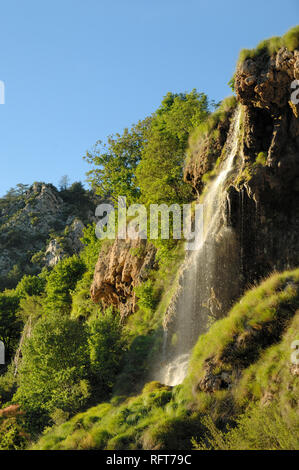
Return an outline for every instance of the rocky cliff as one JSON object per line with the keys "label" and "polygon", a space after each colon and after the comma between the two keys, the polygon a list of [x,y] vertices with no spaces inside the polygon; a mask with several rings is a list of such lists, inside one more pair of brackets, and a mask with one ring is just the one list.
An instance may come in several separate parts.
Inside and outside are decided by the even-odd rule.
{"label": "rocky cliff", "polygon": [[[239,169],[227,192],[227,203],[224,209],[224,216],[228,225],[233,228],[237,235],[240,253],[242,282],[244,288],[272,271],[292,268],[299,265],[299,241],[298,237],[299,219],[299,105],[291,102],[292,82],[299,77],[299,50],[289,51],[286,47],[282,47],[270,56],[266,49],[255,57],[251,57],[239,62],[234,79],[235,92],[242,109],[242,130],[240,134],[240,150],[237,164]],[[205,170],[215,167],[216,160],[221,161],[222,143],[227,135],[227,130],[231,120],[232,112],[227,112],[214,125],[211,131],[203,138],[197,140],[198,144],[192,146],[193,158],[188,161],[185,170],[185,180],[190,182],[197,194],[202,190]]]}
{"label": "rocky cliff", "polygon": [[[234,80],[236,96],[225,100],[217,111],[210,116],[206,124],[190,138],[187,162],[184,171],[184,180],[191,184],[197,197],[202,193],[206,183],[215,177],[225,155],[225,146],[237,104],[242,107],[242,123],[239,138],[239,150],[234,177],[227,189],[226,203],[222,212],[223,223],[233,230],[235,239],[233,245],[226,248],[231,251],[231,259],[238,260],[238,266],[227,268],[238,277],[238,288],[228,285],[226,291],[226,303],[222,297],[223,266],[222,253],[218,253],[218,280],[213,290],[220,305],[226,305],[225,312],[247,286],[276,270],[291,269],[299,265],[299,206],[298,202],[299,190],[299,106],[291,102],[292,82],[299,77],[299,51],[290,51],[283,47],[270,56],[267,51],[254,58],[248,58],[238,64]],[[122,241],[118,239],[105,255],[101,254],[96,267],[91,293],[92,299],[96,302],[102,301],[105,306],[116,305],[124,316],[135,311],[135,299],[134,288],[143,277],[143,263],[149,266],[153,263],[154,251],[147,251],[139,258],[132,255],[139,242]]]}
{"label": "rocky cliff", "polygon": [[299,219],[299,133],[298,105],[291,102],[291,84],[299,75],[299,51],[291,52],[282,47],[277,53],[270,56],[261,55],[254,59],[247,59],[238,66],[235,79],[236,96],[244,108],[244,130],[242,138],[243,173],[235,189],[230,192],[231,205],[235,208],[232,217],[242,239],[244,270],[245,276],[250,279],[257,279],[272,270],[281,270],[299,266],[299,241],[298,237]]}
{"label": "rocky cliff", "polygon": [[149,271],[153,268],[154,264],[156,251],[155,247],[144,240],[116,239],[114,243],[106,251],[102,250],[95,268],[93,283],[91,287],[91,294],[92,300],[96,303],[101,302],[104,308],[106,308],[112,305],[119,309],[122,318],[136,311],[136,296],[133,288],[147,279]]}
{"label": "rocky cliff", "polygon": [[35,183],[31,186],[19,193],[9,194],[0,200],[0,257],[1,289],[8,287],[14,287],[23,274],[34,274],[40,271],[43,266],[54,266],[62,257],[78,252],[82,246],[80,241],[84,224],[92,222],[94,218],[95,201],[93,195],[84,189],[80,183],[76,183],[68,190],[58,191],[52,184]]}

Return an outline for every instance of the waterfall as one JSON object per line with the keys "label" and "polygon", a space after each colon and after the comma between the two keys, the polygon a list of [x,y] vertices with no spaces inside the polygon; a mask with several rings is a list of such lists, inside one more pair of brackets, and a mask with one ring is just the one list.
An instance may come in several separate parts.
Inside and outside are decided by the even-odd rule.
{"label": "waterfall", "polygon": [[220,172],[208,189],[203,202],[204,215],[203,230],[203,235],[196,250],[187,253],[180,276],[179,288],[169,307],[164,324],[163,356],[156,379],[163,383],[174,386],[182,382],[186,375],[191,351],[196,342],[199,335],[207,331],[211,321],[221,317],[229,310],[233,298],[239,294],[239,282],[240,252],[238,248],[238,242],[233,229],[228,226],[224,212],[224,207],[227,202],[227,196],[225,186],[234,167],[234,162],[238,149],[238,137],[241,112],[239,108],[233,118],[225,148],[227,157]]}

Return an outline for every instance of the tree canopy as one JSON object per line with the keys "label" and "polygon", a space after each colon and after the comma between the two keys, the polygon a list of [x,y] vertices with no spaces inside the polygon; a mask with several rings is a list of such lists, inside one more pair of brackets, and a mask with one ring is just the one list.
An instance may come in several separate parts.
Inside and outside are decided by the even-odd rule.
{"label": "tree canopy", "polygon": [[99,140],[92,151],[87,153],[85,158],[94,168],[88,172],[88,179],[94,189],[103,197],[109,196],[116,201],[119,196],[127,196],[128,203],[139,202],[148,203],[169,202],[187,202],[190,198],[191,190],[182,178],[185,155],[189,134],[191,130],[205,120],[209,113],[209,103],[206,95],[193,90],[189,93],[174,94],[170,92],[166,95],[157,111],[130,129],[125,129],[123,134],[109,137],[105,145]]}

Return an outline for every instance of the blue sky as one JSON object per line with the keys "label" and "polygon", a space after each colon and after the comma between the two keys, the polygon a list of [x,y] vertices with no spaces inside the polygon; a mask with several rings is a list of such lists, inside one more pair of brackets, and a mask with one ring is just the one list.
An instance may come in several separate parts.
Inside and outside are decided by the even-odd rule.
{"label": "blue sky", "polygon": [[81,158],[97,140],[119,131],[153,112],[168,91],[177,92],[189,91],[195,88],[217,101],[231,93],[227,84],[233,72],[240,48],[252,48],[261,40],[274,35],[281,35],[299,22],[299,0],[252,0],[248,3],[237,0],[41,0],[1,0],[0,57],[0,80],[5,82],[6,104],[0,106],[0,195],[18,183],[31,183],[36,180],[57,184],[62,176],[67,174],[71,181],[84,180],[88,166]]}

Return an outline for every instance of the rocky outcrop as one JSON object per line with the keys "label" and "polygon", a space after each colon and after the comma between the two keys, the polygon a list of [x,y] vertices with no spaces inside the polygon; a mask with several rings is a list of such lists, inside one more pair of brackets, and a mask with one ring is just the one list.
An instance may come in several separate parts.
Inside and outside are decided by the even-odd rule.
{"label": "rocky outcrop", "polygon": [[245,107],[245,123],[244,156],[253,159],[256,154],[263,151],[267,152],[267,165],[278,170],[278,174],[290,176],[295,168],[297,176],[298,174],[299,120],[299,105],[292,101],[291,97],[293,92],[292,83],[299,78],[299,51],[290,52],[285,48],[281,48],[277,53],[269,57],[263,54],[254,59],[249,58],[238,66],[235,79],[235,87],[238,99]]}
{"label": "rocky outcrop", "polygon": [[[269,57],[262,55],[254,59],[247,59],[237,67],[235,82],[236,94],[244,110],[244,131],[242,143],[243,169],[247,172],[229,192],[230,205],[232,209],[232,223],[240,237],[242,249],[243,274],[247,282],[255,281],[270,271],[292,268],[299,265],[299,241],[298,237],[299,219],[299,133],[298,105],[291,102],[291,82],[299,77],[299,51],[291,52],[282,47],[277,53]],[[265,157],[265,164],[259,164],[257,157],[262,153]]]}
{"label": "rocky outcrop", "polygon": [[101,250],[95,269],[93,282],[91,288],[91,298],[96,303],[101,302],[104,308],[112,305],[119,309],[121,316],[125,317],[137,310],[136,297],[134,289],[138,284],[146,280],[149,272],[154,266],[156,250],[154,246],[141,239],[133,240],[129,239],[123,240],[117,238],[107,251]]}
{"label": "rocky outcrop", "polygon": [[[273,310],[276,310],[276,314],[270,319],[263,320],[259,311],[262,300],[261,298],[259,303],[251,303],[250,307],[246,307],[246,296],[241,300],[239,309],[242,309],[242,303],[244,302],[244,312],[246,312],[239,324],[239,331],[235,334],[233,330],[229,332],[230,338],[227,337],[225,344],[219,348],[216,353],[211,355],[204,360],[200,378],[196,383],[194,391],[201,391],[212,393],[218,390],[229,389],[238,382],[245,370],[258,361],[261,356],[261,352],[274,345],[279,343],[290,324],[291,319],[297,314],[296,307],[298,303],[298,282],[294,282],[290,274],[290,278],[285,279],[277,288],[276,292],[272,291],[272,299],[276,298],[276,302],[273,300]],[[294,295],[290,296],[287,303],[280,294],[284,291],[289,292],[290,286]],[[294,376],[299,367],[289,364],[290,371]],[[250,317],[256,308],[256,317],[254,321]],[[263,401],[270,399],[265,396]],[[268,299],[270,296],[270,292],[268,292]]]}
{"label": "rocky outcrop", "polygon": [[14,287],[18,280],[25,274],[34,274],[40,271],[43,266],[54,266],[63,256],[78,253],[82,247],[80,240],[84,225],[76,213],[82,214],[85,224],[95,221],[94,214],[95,202],[92,195],[82,187],[77,193],[70,190],[58,191],[52,184],[35,183],[30,187],[25,189],[21,192],[12,192],[0,200],[0,289],[7,287]]}
{"label": "rocky outcrop", "polygon": [[223,121],[220,120],[215,126],[213,133],[204,137],[203,139],[199,139],[198,143],[192,150],[192,158],[188,159],[187,163],[184,169],[184,181],[192,186],[197,195],[200,194],[204,186],[203,179],[214,167],[217,159],[221,157],[222,151],[225,144],[230,126],[233,113],[233,108],[227,114]]}
{"label": "rocky outcrop", "polygon": [[[51,240],[49,243],[45,252],[44,261],[46,266],[53,267],[62,259],[66,256],[71,254],[75,254],[79,253],[83,246],[83,245],[80,239],[83,235],[84,224],[80,220],[76,219],[71,223],[72,224],[67,226],[64,232],[64,236],[61,241],[57,238]],[[72,218],[71,219],[66,222],[71,222]]]}
{"label": "rocky outcrop", "polygon": [[20,410],[20,405],[16,405],[14,404],[0,410],[0,418],[9,418],[18,416],[24,414],[24,412]]}
{"label": "rocky outcrop", "polygon": [[[228,226],[232,228],[237,237],[237,245],[240,251],[242,290],[271,272],[275,270],[291,269],[299,265],[299,129],[298,106],[290,100],[293,90],[291,83],[299,77],[299,50],[290,52],[283,46],[279,51],[270,56],[265,52],[253,58],[249,58],[239,64],[235,76],[235,89],[238,101],[242,107],[242,131],[240,135],[240,149],[235,170],[235,179],[227,190],[227,203],[224,209],[224,218]],[[194,186],[201,187],[196,181],[201,181],[200,163],[189,168],[187,178]],[[197,159],[205,161],[206,157],[204,152],[197,155]]]}

